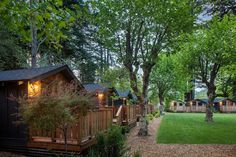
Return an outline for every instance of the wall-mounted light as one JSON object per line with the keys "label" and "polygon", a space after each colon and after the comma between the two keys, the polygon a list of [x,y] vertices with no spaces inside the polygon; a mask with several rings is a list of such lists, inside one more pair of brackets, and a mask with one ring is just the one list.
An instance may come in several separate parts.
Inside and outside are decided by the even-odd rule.
{"label": "wall-mounted light", "polygon": [[220,106],[224,105],[223,104],[222,100],[220,103],[219,101]]}
{"label": "wall-mounted light", "polygon": [[103,93],[99,93],[98,96],[99,99],[102,99],[104,95]]}
{"label": "wall-mounted light", "polygon": [[21,81],[16,82],[19,84],[17,85],[21,85],[25,82]]}
{"label": "wall-mounted light", "polygon": [[28,96],[31,97],[38,96],[41,92],[41,82],[39,81],[34,82],[30,83],[32,82],[28,82]]}

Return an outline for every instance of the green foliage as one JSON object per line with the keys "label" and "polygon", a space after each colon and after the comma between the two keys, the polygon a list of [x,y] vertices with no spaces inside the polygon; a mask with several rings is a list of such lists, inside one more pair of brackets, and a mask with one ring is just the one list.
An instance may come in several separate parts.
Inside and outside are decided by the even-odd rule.
{"label": "green foliage", "polygon": [[139,151],[135,151],[132,157],[142,157],[141,152]]}
{"label": "green foliage", "polygon": [[149,113],[151,114],[147,114],[145,118],[146,118],[147,123],[151,123],[149,122],[152,121],[154,117],[153,114]]}
{"label": "green foliage", "polygon": [[213,70],[214,64],[220,65],[220,68],[226,66],[232,65],[235,63],[236,55],[236,47],[235,42],[236,31],[235,33],[236,27],[235,29],[236,17],[226,17],[220,22],[216,17],[209,25],[209,29],[204,29],[198,30],[192,34],[190,34],[184,37],[184,41],[186,41],[181,47],[181,51],[180,58],[182,58],[182,63],[184,71],[187,73],[193,74],[199,78],[203,79],[204,76],[209,81],[210,72]]}
{"label": "green foliage", "polygon": [[[54,82],[48,86],[43,88],[43,92],[38,96],[32,98],[24,97],[19,97],[18,101],[20,105],[19,111],[24,123],[28,124],[30,126],[34,129],[41,129],[50,131],[57,128],[62,130],[71,126],[77,121],[78,117],[78,113],[85,115],[88,109],[92,107],[91,99],[87,96],[83,94],[79,94],[76,89],[76,85],[72,84],[68,84],[60,82]],[[56,91],[51,89],[55,89],[56,87]]]}
{"label": "green foliage", "polygon": [[123,67],[121,68],[107,69],[103,76],[102,81],[103,83],[107,83],[111,85],[111,86],[117,88],[115,89],[124,90],[129,89],[130,86],[129,77],[127,70]]}
{"label": "green foliage", "polygon": [[[183,32],[191,30],[198,11],[193,6],[193,1],[189,0],[175,1],[137,0],[123,0],[119,1],[113,0],[99,0],[101,1],[91,0],[89,2],[95,13],[91,20],[93,23],[98,25],[98,36],[105,46],[117,54],[119,60],[125,67],[128,71],[130,76],[131,87],[134,91],[136,95],[144,97],[143,99],[147,98],[147,89],[149,82],[149,75],[160,53],[168,53],[172,46],[172,42]],[[142,70],[142,90],[138,89],[137,81],[139,76],[138,71]]]}
{"label": "green foliage", "polygon": [[106,157],[110,156],[115,157],[121,157],[126,155],[127,151],[127,149],[125,143],[125,137],[122,133],[122,127],[116,125],[112,125],[109,129],[107,133],[99,133],[97,136],[97,140],[98,142],[95,148],[90,150],[88,156],[91,157]]}
{"label": "green foliage", "polygon": [[0,23],[0,70],[6,70],[15,69],[27,66],[26,61],[26,52],[22,52],[24,51],[23,49],[18,42],[18,38],[11,33],[10,33],[2,23]]}
{"label": "green foliage", "polygon": [[[187,35],[182,38],[183,42],[180,47],[179,57],[181,62],[183,71],[187,74],[190,75],[207,87],[207,94],[210,105],[214,98],[223,94],[223,95],[227,96],[228,94],[227,84],[225,84],[225,79],[220,79],[220,72],[226,67],[234,67],[236,60],[236,16],[224,16],[224,19],[215,18],[208,23],[208,28],[204,28],[197,30],[193,33]],[[219,90],[219,84],[223,84],[223,93],[218,93],[216,85],[217,85]],[[227,75],[223,76],[227,78]]]}
{"label": "green foliage", "polygon": [[156,109],[158,110],[155,110],[155,112],[153,114],[154,117],[156,118],[160,117],[160,110]]}
{"label": "green foliage", "polygon": [[165,55],[161,55],[158,60],[152,71],[150,78],[150,97],[151,99],[159,97],[159,100],[166,101],[165,105],[167,105],[168,104],[167,99],[182,99],[184,93],[188,91],[186,90],[192,88],[186,83],[190,80],[190,76],[185,75],[181,72],[179,62],[180,62],[175,54],[167,56]]}
{"label": "green foliage", "polygon": [[30,0],[32,1],[10,1],[4,6],[3,11],[6,15],[2,17],[9,28],[9,29],[19,34],[21,38],[24,42],[28,43],[32,41],[31,33],[31,29],[30,27],[33,22],[36,26],[38,32],[37,37],[38,42],[41,42],[45,40],[45,42],[59,48],[60,46],[59,42],[61,38],[66,38],[66,37],[61,30],[66,28],[72,23],[75,19],[72,20],[73,16],[73,12],[68,9],[62,9],[62,0],[53,1],[51,0],[47,0],[42,2],[40,1]]}

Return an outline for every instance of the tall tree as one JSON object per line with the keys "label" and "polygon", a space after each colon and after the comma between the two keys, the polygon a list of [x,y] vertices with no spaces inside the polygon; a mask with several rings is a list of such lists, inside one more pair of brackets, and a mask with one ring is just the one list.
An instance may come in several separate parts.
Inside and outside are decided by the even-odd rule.
{"label": "tall tree", "polygon": [[19,35],[22,41],[29,44],[31,49],[31,66],[36,68],[37,63],[37,59],[39,52],[40,47],[44,42],[55,47],[60,48],[59,40],[66,37],[61,30],[67,27],[70,23],[74,21],[74,17],[72,16],[72,12],[63,8],[63,1],[61,0],[56,1],[50,0],[30,0],[28,1],[10,1],[2,8],[2,12],[5,13],[3,18],[5,22],[8,26],[11,31]]}
{"label": "tall tree", "polygon": [[[0,24],[0,70],[7,70],[21,68],[25,66],[27,66],[26,61],[25,52],[23,52],[24,50],[22,47],[22,45],[20,45],[18,37],[13,34],[7,30],[7,29],[1,22]],[[1,19],[1,15],[0,17]]]}
{"label": "tall tree", "polygon": [[208,14],[215,16],[217,16],[222,19],[225,15],[233,14],[236,15],[236,1],[234,0],[210,0],[205,1],[204,5],[206,5],[206,9]]}
{"label": "tall tree", "polygon": [[102,78],[102,83],[112,85],[110,86],[117,88],[115,89],[124,90],[122,91],[129,89],[130,87],[129,76],[127,70],[123,67],[118,67],[111,69],[107,69]]}
{"label": "tall tree", "polygon": [[165,55],[161,55],[151,74],[150,81],[150,89],[155,96],[159,98],[161,113],[164,106],[164,101],[168,99],[169,98],[181,99],[181,95],[183,98],[183,94],[186,92],[187,88],[187,82],[190,78],[188,76],[181,74],[181,70],[179,68],[179,63],[178,56],[176,55],[167,56]]}
{"label": "tall tree", "polygon": [[229,17],[227,16],[220,20],[216,18],[209,23],[209,28],[198,30],[192,34],[185,37],[186,43],[182,45],[182,52],[181,57],[183,58],[182,62],[186,70],[186,72],[191,73],[196,76],[196,78],[206,85],[207,89],[208,102],[205,121],[208,122],[213,122],[213,104],[215,97],[217,97],[216,89],[216,85],[215,81],[219,75],[219,71],[226,66],[231,66],[235,64],[236,60],[236,47],[235,43],[236,35],[236,17]]}
{"label": "tall tree", "polygon": [[[147,101],[147,96],[149,83],[149,79],[152,68],[153,68],[160,53],[164,52],[171,47],[171,44],[180,33],[191,30],[196,16],[194,8],[194,1],[190,0],[177,1],[173,0],[169,1],[143,0],[123,0],[119,1],[115,0],[101,0],[99,1],[93,0],[91,2],[95,17],[95,23],[97,23],[99,31],[103,38],[101,39],[112,51],[117,53],[119,59],[129,73],[130,83],[132,89],[137,96],[139,101],[142,105],[143,116],[145,113],[145,104]],[[142,89],[138,89],[138,81],[137,77],[141,70],[142,72]]]}

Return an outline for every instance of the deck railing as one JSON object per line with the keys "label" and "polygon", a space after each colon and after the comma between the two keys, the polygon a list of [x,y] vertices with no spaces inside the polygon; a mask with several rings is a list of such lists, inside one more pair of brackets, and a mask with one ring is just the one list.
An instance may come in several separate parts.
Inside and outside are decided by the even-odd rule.
{"label": "deck railing", "polygon": [[[109,108],[107,109],[103,109],[92,111],[88,111],[87,115],[85,116],[80,116],[77,123],[72,127],[68,129],[67,133],[68,143],[74,145],[78,145],[93,138],[97,133],[102,131],[106,131],[111,124],[112,122],[113,114],[113,110]],[[64,143],[64,139],[62,131],[58,129],[54,131],[37,131],[30,129],[29,140],[29,142],[34,142],[55,143]]]}
{"label": "deck railing", "polygon": [[228,105],[224,106],[220,106],[220,111],[223,112],[236,112],[236,105]]}

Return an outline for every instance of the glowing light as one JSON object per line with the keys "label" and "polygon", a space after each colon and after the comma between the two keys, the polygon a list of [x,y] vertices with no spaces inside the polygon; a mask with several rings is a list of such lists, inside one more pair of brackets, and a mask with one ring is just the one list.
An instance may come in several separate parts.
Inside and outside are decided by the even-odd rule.
{"label": "glowing light", "polygon": [[222,102],[223,101],[219,102],[220,106],[224,105],[223,104]]}
{"label": "glowing light", "polygon": [[28,96],[31,97],[38,96],[41,92],[41,82],[39,81],[37,81],[32,83],[28,82]]}
{"label": "glowing light", "polygon": [[190,103],[191,107],[193,104],[192,100]]}
{"label": "glowing light", "polygon": [[21,85],[25,82],[22,81],[18,81],[18,85]]}
{"label": "glowing light", "polygon": [[104,95],[105,94],[99,93],[98,96],[99,99],[102,99]]}

